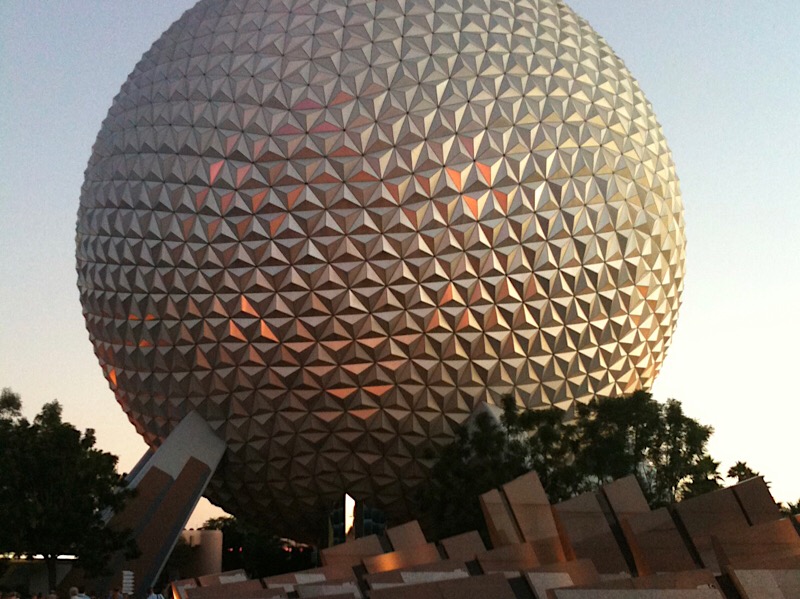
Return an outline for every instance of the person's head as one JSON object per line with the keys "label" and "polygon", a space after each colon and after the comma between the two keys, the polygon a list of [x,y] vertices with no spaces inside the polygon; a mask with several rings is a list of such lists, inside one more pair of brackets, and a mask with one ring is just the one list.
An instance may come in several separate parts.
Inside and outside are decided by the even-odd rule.
{"label": "person's head", "polygon": [[69,589],[69,595],[70,597],[74,597],[78,595],[79,593],[78,588],[74,586]]}

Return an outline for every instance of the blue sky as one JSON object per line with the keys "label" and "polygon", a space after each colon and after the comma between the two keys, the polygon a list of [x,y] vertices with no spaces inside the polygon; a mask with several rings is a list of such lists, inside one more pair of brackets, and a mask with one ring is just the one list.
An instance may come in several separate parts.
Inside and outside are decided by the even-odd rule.
{"label": "blue sky", "polygon": [[[577,0],[568,3],[600,32],[631,70],[652,103],[672,149],[686,205],[688,248],[686,287],[674,342],[653,391],[657,399],[678,398],[692,417],[715,427],[710,453],[726,467],[743,459],[767,477],[778,500],[795,501],[800,497],[800,478],[795,475],[800,392],[792,374],[800,369],[800,197],[800,68],[800,3],[790,0],[754,4],[744,0],[716,3],[679,0],[668,2]],[[120,456],[121,469],[129,469],[145,447],[115,402],[95,360],[81,316],[74,265],[74,229],[80,189],[91,146],[115,94],[144,51],[193,2],[189,0],[72,0],[68,3],[43,0],[5,0],[0,3],[0,254],[0,386],[9,386],[22,395],[26,413],[33,415],[43,403],[57,397],[64,406],[65,418],[80,427],[96,428],[99,446]],[[196,525],[210,512],[205,508],[192,522]]]}

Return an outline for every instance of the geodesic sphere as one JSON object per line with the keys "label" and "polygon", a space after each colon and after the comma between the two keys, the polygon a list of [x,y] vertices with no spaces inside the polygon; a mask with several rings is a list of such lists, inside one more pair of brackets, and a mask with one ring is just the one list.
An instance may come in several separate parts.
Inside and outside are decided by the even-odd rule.
{"label": "geodesic sphere", "polygon": [[297,532],[307,514],[324,509],[345,491],[402,516],[412,491],[426,474],[425,450],[446,444],[478,403],[510,393],[524,406],[561,406],[649,386],[660,367],[674,329],[683,279],[684,247],[682,204],[669,150],[648,103],[626,68],[596,33],[562,3],[548,0],[203,0],[171,26],[143,57],[117,95],[96,141],[81,196],[77,230],[79,288],[87,325],[98,359],[121,406],[149,444],[158,445],[186,413],[194,409],[227,441],[228,451],[208,493],[231,513],[267,518]]}

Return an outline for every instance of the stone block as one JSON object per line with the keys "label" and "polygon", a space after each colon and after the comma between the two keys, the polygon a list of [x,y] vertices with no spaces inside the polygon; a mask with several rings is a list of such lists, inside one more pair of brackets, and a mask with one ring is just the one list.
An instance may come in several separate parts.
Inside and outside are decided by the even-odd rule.
{"label": "stone block", "polygon": [[493,547],[499,547],[507,545],[514,545],[524,541],[504,497],[499,490],[494,489],[483,494],[479,498],[481,507]]}
{"label": "stone block", "polygon": [[409,549],[427,544],[427,541],[417,520],[405,524],[387,529],[386,534],[394,550],[399,551]]}
{"label": "stone block", "polygon": [[481,576],[444,580],[419,584],[414,584],[377,589],[370,591],[370,599],[419,599],[516,599],[513,591],[505,577],[501,574],[487,574]]}
{"label": "stone block", "polygon": [[321,550],[320,555],[323,566],[327,566],[331,565],[340,567],[360,565],[363,558],[381,554],[385,552],[377,535],[371,535],[350,541]]}
{"label": "stone block", "polygon": [[224,589],[220,589],[218,584],[205,585],[200,587],[188,588],[186,592],[188,599],[215,599],[221,595],[224,595],[226,599],[252,599],[263,596],[265,589],[260,579],[254,579],[252,580],[245,580],[229,583],[224,585]]}
{"label": "stone block", "polygon": [[590,559],[600,573],[608,574],[629,573],[628,566],[596,496],[592,493],[586,493],[553,506],[553,513],[567,559]]}
{"label": "stone block", "polygon": [[664,507],[656,510],[637,514],[632,514],[622,520],[621,525],[622,530],[633,557],[639,576],[645,576],[661,572],[676,572],[694,569],[698,567],[691,555],[669,512]]}
{"label": "stone block", "polygon": [[338,598],[345,599],[361,599],[363,595],[356,581],[340,581],[338,582],[327,582],[303,584],[295,587],[295,592],[300,599],[309,598],[325,597],[328,599]]}
{"label": "stone block", "polygon": [[400,585],[419,584],[431,582],[437,582],[454,578],[462,578],[470,575],[464,563],[457,560],[446,560],[438,562],[412,567],[407,569],[368,574],[363,577],[370,589],[387,588]]}
{"label": "stone block", "polygon": [[778,520],[782,517],[779,508],[762,476],[758,476],[737,484],[731,487],[741,506],[749,523],[755,525]]}
{"label": "stone block", "polygon": [[598,583],[600,579],[594,564],[589,560],[576,560],[544,565],[524,572],[524,576],[536,598],[545,598],[547,590],[551,589],[577,585],[586,586]]}
{"label": "stone block", "polygon": [[526,572],[524,577],[536,599],[545,598],[548,590],[576,586],[569,573],[565,572]]}
{"label": "stone block", "polygon": [[369,595],[370,599],[406,599],[410,598],[417,599],[442,599],[442,593],[437,583],[423,583],[421,584],[392,586],[371,590]]}
{"label": "stone block", "polygon": [[484,573],[502,572],[508,577],[519,576],[521,571],[536,568],[540,563],[532,546],[527,542],[514,545],[507,545],[490,550],[476,556],[477,561]]}
{"label": "stone block", "polygon": [[200,587],[204,587],[247,582],[248,580],[246,573],[243,569],[238,569],[229,571],[201,576],[197,577],[197,582]]}
{"label": "stone block", "polygon": [[266,588],[273,589],[282,589],[287,592],[293,591],[296,585],[336,581],[356,580],[356,578],[351,565],[329,565],[297,572],[287,573],[264,578],[261,581]]}
{"label": "stone block", "polygon": [[442,599],[516,599],[514,592],[505,577],[501,574],[486,574],[486,575],[467,578],[450,580],[438,583]]}
{"label": "stone block", "polygon": [[548,591],[548,597],[555,599],[725,599],[719,590],[714,588],[700,588],[698,589],[639,589],[624,591],[609,589],[559,589]]}
{"label": "stone block", "polygon": [[189,599],[278,599],[287,597],[289,592],[285,590],[277,588],[253,588],[247,592],[243,589],[233,590],[233,593],[230,585],[221,586],[204,587],[189,590]]}
{"label": "stone block", "polygon": [[601,491],[608,502],[614,515],[618,522],[622,519],[633,515],[650,512],[650,508],[637,479],[632,474],[602,486]]}
{"label": "stone block", "polygon": [[723,536],[740,534],[748,528],[749,524],[733,491],[729,488],[725,488],[692,498],[675,504],[672,508],[678,516],[689,536],[694,547],[704,566],[716,574],[720,574],[720,568],[712,544],[711,536]]}
{"label": "stone block", "polygon": [[800,569],[782,570],[750,570],[730,568],[726,569],[742,599],[797,599],[800,595]]}
{"label": "stone block", "polygon": [[738,569],[770,569],[774,566],[781,568],[800,568],[800,539],[789,518],[763,523],[735,533],[712,535],[712,544],[720,566],[731,566]]}
{"label": "stone block", "polygon": [[530,472],[504,485],[503,490],[518,528],[522,535],[523,539],[533,546],[538,558],[541,563],[562,562],[566,560],[548,498],[538,476],[535,472]]}
{"label": "stone block", "polygon": [[174,581],[170,584],[172,597],[178,599],[188,599],[188,590],[199,586],[195,578],[190,578]]}
{"label": "stone block", "polygon": [[429,564],[440,560],[441,558],[438,550],[435,544],[428,543],[423,545],[400,551],[396,551],[378,555],[363,558],[362,562],[368,573],[374,573],[402,569],[421,564]]}
{"label": "stone block", "polygon": [[466,561],[474,560],[477,554],[485,552],[486,548],[482,538],[477,531],[470,531],[468,532],[443,539],[439,542],[448,558]]}
{"label": "stone block", "polygon": [[719,588],[715,577],[710,570],[702,569],[694,569],[685,571],[668,572],[633,578],[630,580],[634,589],[693,589],[706,586],[715,588]]}

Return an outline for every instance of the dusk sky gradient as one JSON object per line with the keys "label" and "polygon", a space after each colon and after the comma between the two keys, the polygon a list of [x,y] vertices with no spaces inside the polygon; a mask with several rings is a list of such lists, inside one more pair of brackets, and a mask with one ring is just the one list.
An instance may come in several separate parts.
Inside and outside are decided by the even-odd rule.
{"label": "dusk sky gradient", "polygon": [[[686,209],[688,247],[686,284],[676,335],[652,392],[657,399],[678,398],[689,415],[716,428],[709,449],[724,471],[739,459],[765,475],[777,500],[795,502],[800,496],[797,455],[800,420],[800,392],[793,375],[800,373],[800,74],[800,2],[789,0],[755,3],[743,0],[723,2],[605,0],[574,0],[568,4],[591,23],[629,67],[652,104],[673,153]],[[120,470],[128,471],[147,448],[114,400],[91,348],[81,313],[75,273],[75,224],[81,185],[93,143],[113,99],[143,53],[194,0],[70,0],[3,0],[0,4],[0,334],[0,387],[10,387],[22,396],[25,414],[32,417],[44,403],[56,398],[64,405],[64,418],[80,428],[95,428],[100,447],[120,456]],[[196,526],[215,513],[205,501],[189,524]]]}

